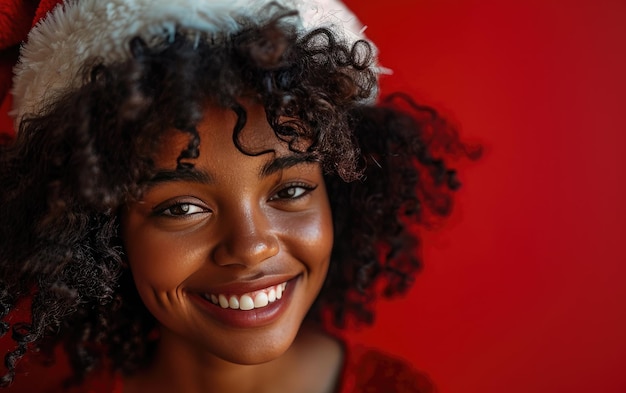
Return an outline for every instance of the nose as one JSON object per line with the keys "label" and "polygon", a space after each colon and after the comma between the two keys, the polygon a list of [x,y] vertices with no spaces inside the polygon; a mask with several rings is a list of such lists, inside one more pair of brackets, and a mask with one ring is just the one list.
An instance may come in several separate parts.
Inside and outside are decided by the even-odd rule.
{"label": "nose", "polygon": [[279,241],[273,230],[270,219],[258,208],[239,208],[221,215],[220,230],[221,234],[220,239],[213,252],[213,261],[220,266],[231,266],[250,267],[262,262],[277,254],[279,250]]}

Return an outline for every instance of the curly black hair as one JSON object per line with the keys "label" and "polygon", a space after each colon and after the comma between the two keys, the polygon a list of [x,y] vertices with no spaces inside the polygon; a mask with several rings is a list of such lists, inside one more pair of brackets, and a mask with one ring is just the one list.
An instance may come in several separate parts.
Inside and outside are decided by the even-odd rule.
{"label": "curly black hair", "polygon": [[[83,85],[56,98],[48,107],[21,120],[16,139],[0,150],[0,334],[10,332],[16,347],[5,356],[6,373],[0,383],[7,385],[14,379],[16,362],[31,349],[49,353],[61,343],[69,356],[76,382],[107,358],[115,369],[130,374],[148,361],[156,342],[151,333],[157,324],[139,298],[125,264],[117,214],[122,206],[141,197],[142,186],[154,173],[152,155],[167,130],[175,129],[189,135],[189,146],[180,153],[178,170],[187,170],[186,158],[198,157],[199,136],[196,127],[208,103],[233,110],[238,117],[232,140],[245,154],[252,154],[239,145],[238,134],[246,122],[246,111],[240,103],[241,97],[251,97],[262,104],[278,139],[288,142],[293,154],[308,155],[322,164],[332,209],[335,235],[330,271],[323,290],[307,318],[320,321],[328,314],[339,327],[351,316],[357,321],[372,322],[372,304],[376,298],[405,292],[421,267],[418,236],[411,227],[433,216],[446,216],[451,210],[452,193],[459,185],[455,171],[445,166],[444,157],[468,154],[454,128],[430,108],[422,107],[400,94],[372,104],[377,89],[373,50],[365,40],[349,46],[328,29],[317,29],[301,37],[292,23],[296,13],[282,9],[262,23],[243,22],[241,31],[228,37],[208,36],[198,42],[188,32],[179,31],[172,42],[148,43],[137,37],[130,41],[131,59],[107,65],[95,58],[83,67]],[[32,299],[30,319],[19,321],[9,318],[23,299]]]}

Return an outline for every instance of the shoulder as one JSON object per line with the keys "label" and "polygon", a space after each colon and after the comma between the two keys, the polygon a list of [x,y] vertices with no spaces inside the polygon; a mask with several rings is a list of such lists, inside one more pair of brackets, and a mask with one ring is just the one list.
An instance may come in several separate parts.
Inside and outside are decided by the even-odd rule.
{"label": "shoulder", "polygon": [[344,365],[341,388],[338,393],[364,392],[373,393],[435,393],[436,389],[428,376],[416,369],[408,361],[376,349],[358,345],[346,344]]}

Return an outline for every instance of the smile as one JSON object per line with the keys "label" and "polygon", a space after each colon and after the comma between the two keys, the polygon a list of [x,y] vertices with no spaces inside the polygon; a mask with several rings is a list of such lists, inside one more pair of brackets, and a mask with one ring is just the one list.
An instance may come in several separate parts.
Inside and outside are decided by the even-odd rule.
{"label": "smile", "polygon": [[245,293],[241,295],[227,294],[203,294],[204,298],[214,304],[226,309],[226,308],[246,311],[265,307],[274,302],[282,298],[283,293],[287,286],[287,282],[275,285],[266,288],[251,292]]}

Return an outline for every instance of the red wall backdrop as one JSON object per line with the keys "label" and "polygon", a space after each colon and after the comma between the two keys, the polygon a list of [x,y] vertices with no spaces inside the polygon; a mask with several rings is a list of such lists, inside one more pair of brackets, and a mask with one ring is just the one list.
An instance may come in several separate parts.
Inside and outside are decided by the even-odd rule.
{"label": "red wall backdrop", "polygon": [[522,1],[456,0],[396,0],[372,1],[348,0],[349,4],[368,26],[367,34],[380,45],[382,64],[394,70],[394,75],[383,80],[384,91],[408,90],[424,102],[436,106],[456,122],[468,139],[483,141],[487,153],[480,163],[466,165],[456,212],[445,229],[426,235],[426,268],[407,298],[381,304],[377,325],[354,334],[354,340],[366,340],[408,358],[433,377],[441,393],[481,393],[626,392],[626,253],[620,241],[626,234],[626,158],[626,118],[622,110],[626,103],[626,2],[619,0],[528,0]]}
{"label": "red wall backdrop", "polygon": [[360,333],[356,338],[373,341],[409,358],[431,375],[442,393],[483,393],[626,392],[626,254],[622,239],[626,233],[626,2],[617,0],[535,0],[513,1],[463,0],[392,0],[367,2],[352,0],[347,2],[368,26],[367,35],[380,45],[382,63],[396,72],[383,81],[383,90],[407,89],[426,103],[436,106],[458,123],[465,137],[482,141],[488,150],[482,161],[467,166],[461,177],[465,184],[449,226],[428,236],[425,252],[426,267],[407,299],[382,305],[376,327]]}

